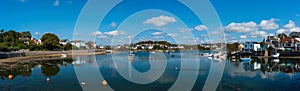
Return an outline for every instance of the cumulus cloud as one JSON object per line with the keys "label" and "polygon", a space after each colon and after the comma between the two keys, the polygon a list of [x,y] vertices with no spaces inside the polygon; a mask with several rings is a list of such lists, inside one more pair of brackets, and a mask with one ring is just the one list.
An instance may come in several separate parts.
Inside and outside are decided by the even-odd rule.
{"label": "cumulus cloud", "polygon": [[207,27],[204,25],[197,25],[199,26],[194,27],[194,29],[200,31],[207,30]]}
{"label": "cumulus cloud", "polygon": [[296,25],[294,21],[290,20],[289,19],[289,23],[285,25],[284,26],[284,27],[276,31],[278,32],[275,33],[279,34],[281,33],[290,34],[292,32],[300,32],[300,28],[297,26]]}
{"label": "cumulus cloud", "polygon": [[144,24],[148,24],[153,25],[157,27],[165,26],[169,24],[169,23],[173,23],[178,21],[173,17],[161,15],[162,16],[156,17],[152,17],[152,18],[147,20],[142,23]]}
{"label": "cumulus cloud", "polygon": [[152,35],[161,35],[165,33],[162,32],[156,32],[152,33]]}
{"label": "cumulus cloud", "polygon": [[259,37],[267,37],[268,35],[269,34],[265,31],[255,31],[250,33],[250,37],[254,38]]}
{"label": "cumulus cloud", "polygon": [[272,30],[280,28],[278,27],[280,26],[276,23],[275,22],[279,20],[277,19],[273,18],[269,20],[263,20],[261,21],[259,26],[264,30]]}
{"label": "cumulus cloud", "polygon": [[116,27],[116,23],[114,22],[113,21],[110,25],[112,26],[110,27],[114,27],[112,28]]}
{"label": "cumulus cloud", "polygon": [[116,30],[112,31],[102,33],[104,34],[112,36],[115,36],[122,35],[126,34],[126,32],[119,30]]}
{"label": "cumulus cloud", "polygon": [[231,23],[225,27],[225,31],[228,32],[235,32],[244,33],[254,31],[258,31],[258,28],[256,23],[252,21],[250,22],[236,23],[235,22]]}
{"label": "cumulus cloud", "polygon": [[94,36],[102,35],[103,33],[99,31],[95,31],[97,32],[92,32],[91,35]]}
{"label": "cumulus cloud", "polygon": [[289,19],[289,23],[283,26],[285,27],[282,28],[289,29],[297,27],[296,26],[294,21],[290,20]]}
{"label": "cumulus cloud", "polygon": [[54,4],[52,5],[55,6],[59,6],[60,4],[59,0],[55,0]]}

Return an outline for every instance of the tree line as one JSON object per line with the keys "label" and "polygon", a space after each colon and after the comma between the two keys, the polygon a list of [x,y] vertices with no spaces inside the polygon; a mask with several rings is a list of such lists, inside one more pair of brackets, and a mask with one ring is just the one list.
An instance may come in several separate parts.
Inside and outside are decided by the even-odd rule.
{"label": "tree line", "polygon": [[0,51],[3,52],[17,51],[21,49],[29,49],[30,51],[47,50],[51,50],[49,51],[56,50],[70,50],[75,47],[73,46],[69,43],[65,45],[62,45],[59,43],[60,39],[55,34],[49,33],[45,33],[42,37],[41,39],[42,43],[40,44],[34,43],[33,39],[32,41],[32,36],[30,32],[30,31],[17,32],[13,30],[5,31],[3,30],[5,29],[1,29],[0,34]]}

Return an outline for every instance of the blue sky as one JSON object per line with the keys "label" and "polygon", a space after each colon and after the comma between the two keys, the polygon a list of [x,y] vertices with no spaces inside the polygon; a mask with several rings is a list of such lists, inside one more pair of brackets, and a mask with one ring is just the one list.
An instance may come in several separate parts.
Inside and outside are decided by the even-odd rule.
{"label": "blue sky", "polygon": [[[90,34],[97,37],[97,43],[104,44],[110,43],[113,37],[119,43],[123,42],[126,43],[125,39],[134,38],[137,40],[147,40],[156,38],[160,39],[164,39],[164,36],[177,38],[177,43],[189,43],[192,41],[197,41],[197,43],[202,43],[207,42],[208,39],[205,25],[202,25],[201,21],[186,7],[173,0],[126,0],[112,9],[112,11],[104,19],[99,28],[99,31]],[[285,33],[287,34],[293,31],[300,31],[299,25],[300,23],[300,0],[210,0],[218,14],[222,23],[222,26],[226,34],[225,38],[229,42],[252,41],[260,41],[266,36],[278,33]],[[40,36],[47,32],[55,33],[61,38],[67,38],[72,40],[74,28],[78,17],[87,0],[2,0],[0,4],[1,15],[0,16],[0,28],[5,30],[28,31],[28,30],[36,37]],[[150,30],[154,30],[151,32],[144,32],[139,34],[140,31],[147,31]],[[164,40],[170,40],[168,37]],[[94,11],[98,13],[102,11]],[[165,33],[160,33],[159,31],[163,32]]]}

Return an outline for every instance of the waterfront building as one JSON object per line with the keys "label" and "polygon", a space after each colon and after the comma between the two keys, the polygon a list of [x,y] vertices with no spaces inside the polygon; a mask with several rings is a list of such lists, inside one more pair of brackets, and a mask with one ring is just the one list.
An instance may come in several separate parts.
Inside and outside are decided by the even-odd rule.
{"label": "waterfront building", "polygon": [[285,51],[297,51],[298,49],[298,47],[299,41],[291,37],[287,37],[283,39],[283,41],[282,39],[280,43],[282,47],[283,47]]}
{"label": "waterfront building", "polygon": [[255,42],[244,42],[243,45],[243,51],[246,52],[251,53],[255,51],[259,51],[261,47],[259,43]]}

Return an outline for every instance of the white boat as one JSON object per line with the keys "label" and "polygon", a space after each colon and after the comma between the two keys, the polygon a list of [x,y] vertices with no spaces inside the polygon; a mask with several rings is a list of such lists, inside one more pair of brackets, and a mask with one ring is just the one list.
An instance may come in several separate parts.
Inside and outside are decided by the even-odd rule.
{"label": "white boat", "polygon": [[106,53],[111,53],[111,50],[106,50]]}
{"label": "white boat", "polygon": [[280,53],[274,53],[276,54],[271,54],[271,57],[274,58],[278,58],[280,55]]}

